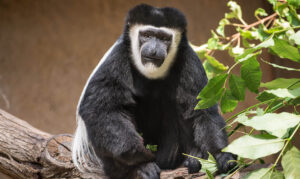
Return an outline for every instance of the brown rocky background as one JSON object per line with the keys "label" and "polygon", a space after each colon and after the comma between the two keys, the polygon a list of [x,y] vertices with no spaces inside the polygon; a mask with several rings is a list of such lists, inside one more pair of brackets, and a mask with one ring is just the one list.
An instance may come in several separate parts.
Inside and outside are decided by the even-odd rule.
{"label": "brown rocky background", "polygon": [[[119,36],[122,32],[126,12],[135,5],[144,2],[156,6],[171,6],[182,10],[188,19],[188,37],[193,44],[199,45],[206,42],[210,35],[210,30],[216,28],[220,19],[228,9],[226,5],[227,0],[151,0],[142,1],[134,0],[85,0],[4,0],[0,0],[0,108],[27,121],[34,126],[42,130],[53,134],[64,133],[73,133],[76,125],[75,120],[75,110],[82,89],[89,75],[103,55]],[[266,0],[239,0],[237,3],[241,4],[246,22],[254,22],[253,13],[256,8],[261,7],[271,10]],[[267,65],[263,65],[263,81],[269,81],[277,76],[296,76],[287,72],[273,72]],[[246,101],[237,110],[241,109],[254,103],[253,95],[249,95]],[[232,61],[225,55],[220,54],[218,59],[227,65]]]}

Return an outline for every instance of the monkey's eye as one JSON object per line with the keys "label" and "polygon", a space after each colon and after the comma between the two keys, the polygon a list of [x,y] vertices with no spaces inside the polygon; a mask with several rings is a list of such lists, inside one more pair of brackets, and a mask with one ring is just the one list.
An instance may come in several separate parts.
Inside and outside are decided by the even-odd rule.
{"label": "monkey's eye", "polygon": [[167,41],[169,41],[169,38],[165,37],[164,36],[162,40]]}

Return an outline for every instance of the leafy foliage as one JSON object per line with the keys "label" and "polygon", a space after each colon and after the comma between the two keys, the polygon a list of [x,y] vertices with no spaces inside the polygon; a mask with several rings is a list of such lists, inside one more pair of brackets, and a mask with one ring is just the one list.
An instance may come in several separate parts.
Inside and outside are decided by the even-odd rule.
{"label": "leafy foliage", "polygon": [[[249,179],[253,178],[257,179],[262,178],[300,178],[300,151],[290,143],[294,138],[295,134],[299,132],[300,124],[300,116],[297,108],[300,104],[300,78],[277,78],[268,82],[261,82],[263,73],[260,67],[262,62],[275,69],[280,69],[292,71],[299,73],[300,69],[279,65],[261,58],[262,52],[267,52],[278,57],[284,62],[292,61],[300,64],[300,14],[298,14],[300,6],[300,0],[267,0],[273,7],[273,13],[269,15],[264,9],[258,8],[253,14],[257,18],[256,22],[249,24],[243,20],[241,7],[234,1],[229,1],[228,4],[230,11],[224,15],[215,31],[212,30],[212,37],[208,39],[207,43],[200,46],[192,46],[200,58],[203,59],[203,65],[207,73],[209,80],[207,85],[198,95],[199,102],[194,109],[204,109],[213,106],[219,102],[222,113],[233,112],[240,101],[247,100],[246,93],[247,89],[251,92],[255,93],[258,102],[252,106],[235,114],[227,120],[228,128],[234,127],[229,134],[229,136],[236,132],[240,132],[245,134],[235,140],[222,151],[229,152],[239,155],[238,164],[240,169],[262,158],[279,152],[278,158],[270,168],[263,168],[249,173],[245,178]],[[227,52],[232,57],[234,64],[229,67],[217,60],[213,55],[215,51],[222,51]],[[207,173],[209,179],[215,171],[206,166],[203,159],[199,159],[203,166],[203,171]],[[274,169],[282,157],[283,173]],[[225,31],[228,26],[232,26],[236,29],[236,34],[229,34]],[[294,112],[282,112],[286,106],[294,107]],[[250,126],[251,131],[239,131],[240,127]],[[233,68],[239,70],[240,74],[233,74]],[[215,162],[211,157],[205,162]],[[257,131],[258,135],[252,135],[253,131]],[[281,108],[281,113],[276,112]]]}
{"label": "leafy foliage", "polygon": [[284,174],[287,179],[290,178],[300,178],[300,164],[299,166],[300,160],[300,152],[296,147],[292,147],[283,155],[282,160],[282,165],[284,170]]}

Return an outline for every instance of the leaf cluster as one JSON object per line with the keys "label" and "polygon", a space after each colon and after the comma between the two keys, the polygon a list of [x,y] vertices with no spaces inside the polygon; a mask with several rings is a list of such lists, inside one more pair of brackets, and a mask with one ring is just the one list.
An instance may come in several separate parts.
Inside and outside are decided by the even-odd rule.
{"label": "leaf cluster", "polygon": [[[227,120],[227,127],[230,128],[234,127],[229,134],[229,136],[236,132],[244,134],[235,140],[222,151],[238,154],[239,158],[237,162],[240,169],[252,163],[272,154],[279,153],[278,157],[274,164],[269,168],[264,168],[250,173],[244,178],[300,178],[300,151],[294,146],[291,143],[299,129],[300,125],[300,116],[297,108],[300,104],[300,78],[277,78],[271,81],[263,83],[261,81],[263,73],[261,69],[261,63],[266,63],[276,70],[277,68],[292,71],[299,73],[300,69],[279,65],[261,58],[262,51],[264,51],[276,56],[284,62],[292,61],[300,64],[300,14],[296,14],[300,7],[300,0],[267,0],[273,7],[273,14],[268,14],[264,9],[258,8],[253,14],[257,18],[256,22],[249,24],[243,20],[241,7],[234,1],[229,1],[228,6],[231,12],[226,13],[220,21],[216,30],[212,32],[212,36],[208,39],[207,43],[200,46],[192,46],[197,54],[203,61],[203,65],[206,71],[209,81],[207,85],[198,95],[199,103],[195,106],[195,110],[208,108],[219,102],[222,113],[233,112],[239,103],[247,98],[245,91],[248,90],[256,95],[257,103],[235,114]],[[217,51],[223,51],[228,53],[232,57],[234,64],[230,67],[223,64],[213,55]],[[205,164],[203,168],[209,178],[215,171],[212,166],[205,168]],[[230,36],[226,32],[226,26],[231,26],[235,27],[236,33]],[[281,164],[283,168],[283,172],[278,171],[274,168],[279,162],[282,157]],[[286,106],[293,107],[294,111],[290,112],[284,111]],[[251,128],[250,132],[239,130],[246,127]],[[237,69],[239,74],[232,73],[233,69]],[[212,156],[207,161],[213,162],[214,160]],[[203,164],[203,158],[199,161]],[[255,136],[252,132],[257,131]]]}

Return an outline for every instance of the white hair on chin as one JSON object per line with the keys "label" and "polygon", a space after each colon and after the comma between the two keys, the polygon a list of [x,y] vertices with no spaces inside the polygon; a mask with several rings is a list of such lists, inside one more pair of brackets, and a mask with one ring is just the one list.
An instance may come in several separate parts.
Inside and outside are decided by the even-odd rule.
{"label": "white hair on chin", "polygon": [[[177,29],[170,28],[164,27],[156,27],[149,25],[144,25],[138,24],[131,27],[129,35],[131,40],[131,48],[133,61],[138,71],[146,77],[150,79],[155,79],[162,78],[166,76],[170,66],[171,66],[174,61],[175,56],[178,48],[178,45],[181,39],[181,32]],[[153,29],[162,30],[169,34],[172,34],[172,40],[169,52],[163,63],[160,67],[156,67],[156,66],[150,63],[143,65],[141,59],[141,52],[139,48],[139,41],[138,39],[139,35],[139,31],[149,29],[149,28]]]}
{"label": "white hair on chin", "polygon": [[79,113],[79,110],[80,104],[85,93],[87,86],[88,85],[90,80],[107,58],[111,52],[114,47],[121,41],[117,41],[105,54],[102,58],[89,77],[82,92],[77,106],[76,117],[77,124],[77,128],[74,135],[72,143],[72,159],[75,166],[79,171],[83,172],[98,173],[103,174],[102,166],[102,162],[101,161],[97,156],[91,144],[88,139],[88,136],[86,126],[84,122]]}

